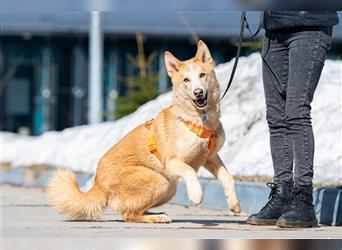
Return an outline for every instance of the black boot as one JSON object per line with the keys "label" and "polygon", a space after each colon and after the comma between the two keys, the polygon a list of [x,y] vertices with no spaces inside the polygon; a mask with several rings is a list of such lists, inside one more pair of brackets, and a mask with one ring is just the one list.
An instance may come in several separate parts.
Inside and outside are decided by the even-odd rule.
{"label": "black boot", "polygon": [[312,186],[295,186],[294,191],[293,197],[288,208],[281,216],[277,221],[276,225],[280,227],[293,228],[299,228],[314,227],[318,224],[315,213],[313,204],[312,190]]}
{"label": "black boot", "polygon": [[272,189],[269,196],[269,200],[265,206],[261,209],[259,213],[249,216],[246,222],[247,224],[258,225],[275,225],[278,219],[286,209],[288,205],[291,200],[292,188],[292,183],[287,184],[285,183],[281,183],[277,184],[273,183],[266,183]]}

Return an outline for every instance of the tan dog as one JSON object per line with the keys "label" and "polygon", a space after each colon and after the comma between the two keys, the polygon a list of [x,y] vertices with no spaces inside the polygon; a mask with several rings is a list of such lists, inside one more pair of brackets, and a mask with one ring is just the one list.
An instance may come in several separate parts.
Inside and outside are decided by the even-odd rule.
{"label": "tan dog", "polygon": [[50,201],[58,210],[74,219],[98,218],[102,215],[102,210],[108,206],[114,210],[121,213],[125,221],[134,222],[161,223],[172,222],[166,214],[150,214],[146,211],[153,207],[161,205],[167,202],[176,194],[176,181],[181,177],[185,182],[189,198],[193,203],[198,204],[202,201],[203,194],[196,172],[202,165],[212,173],[222,184],[231,210],[235,212],[240,212],[240,207],[233,180],[217,153],[224,143],[224,131],[219,120],[220,114],[220,94],[219,85],[214,72],[214,63],[205,42],[199,41],[196,56],[192,59],[181,62],[168,52],[165,53],[165,60],[168,73],[172,80],[173,86],[173,105],[161,111],[155,119],[137,127],[116,144],[103,156],[98,165],[94,185],[90,191],[84,193],[79,190],[74,174],[70,171],[60,170],[55,173],[48,186],[47,193]]}

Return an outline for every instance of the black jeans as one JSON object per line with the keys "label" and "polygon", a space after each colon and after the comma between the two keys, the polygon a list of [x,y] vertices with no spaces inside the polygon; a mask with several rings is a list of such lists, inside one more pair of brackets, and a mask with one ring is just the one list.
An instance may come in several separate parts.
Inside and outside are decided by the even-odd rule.
{"label": "black jeans", "polygon": [[[266,101],[266,116],[269,128],[270,136],[270,144],[274,170],[274,183],[289,183],[293,182],[297,185],[312,185],[313,171],[314,147],[314,137],[312,129],[310,111],[311,113],[311,104],[317,84],[318,83],[327,53],[331,45],[331,28],[317,27],[307,29],[303,28],[272,31],[267,31],[264,41],[264,46],[262,54],[263,62],[263,75],[264,89]],[[293,165],[296,167],[293,176]]]}

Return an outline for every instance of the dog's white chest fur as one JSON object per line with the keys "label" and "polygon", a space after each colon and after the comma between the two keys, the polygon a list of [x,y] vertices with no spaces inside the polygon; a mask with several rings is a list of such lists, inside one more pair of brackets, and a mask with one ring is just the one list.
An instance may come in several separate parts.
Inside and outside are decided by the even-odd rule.
{"label": "dog's white chest fur", "polygon": [[175,145],[177,158],[178,157],[182,159],[186,162],[186,163],[191,165],[191,163],[195,161],[197,162],[201,162],[205,160],[208,152],[208,147],[209,139],[203,138],[200,137],[193,132],[185,128],[187,131],[181,135],[177,141],[177,145]]}

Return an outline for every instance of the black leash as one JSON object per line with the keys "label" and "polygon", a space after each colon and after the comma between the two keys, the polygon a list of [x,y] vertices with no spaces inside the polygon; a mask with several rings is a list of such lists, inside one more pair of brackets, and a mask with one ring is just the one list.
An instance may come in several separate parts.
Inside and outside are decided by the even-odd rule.
{"label": "black leash", "polygon": [[[258,48],[263,64],[269,71],[273,76],[278,83],[278,85],[276,85],[277,90],[278,88],[279,93],[283,93],[282,92],[279,88],[279,87],[281,84],[281,82],[279,78],[267,61],[266,58],[266,54],[268,53],[269,45],[269,43],[265,49],[265,51],[263,54],[261,48]],[[248,30],[251,35],[249,38],[252,38],[256,43],[257,41],[255,37],[260,32],[264,19],[264,12],[261,12],[259,25],[258,28],[254,34],[253,35],[251,30],[250,30],[247,18],[245,18],[245,25],[247,30]]]}
{"label": "black leash", "polygon": [[229,89],[233,80],[237,67],[240,55],[242,45],[242,41],[244,37],[244,29],[246,26],[246,28],[250,33],[251,35],[247,38],[254,38],[257,36],[261,29],[263,21],[263,12],[261,12],[259,24],[257,29],[253,34],[250,29],[249,24],[246,17],[246,11],[242,11],[240,19],[240,32],[239,37],[238,46],[232,71],[230,77],[228,84],[224,92],[222,98],[221,96],[221,101],[225,96]]}

